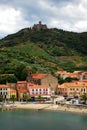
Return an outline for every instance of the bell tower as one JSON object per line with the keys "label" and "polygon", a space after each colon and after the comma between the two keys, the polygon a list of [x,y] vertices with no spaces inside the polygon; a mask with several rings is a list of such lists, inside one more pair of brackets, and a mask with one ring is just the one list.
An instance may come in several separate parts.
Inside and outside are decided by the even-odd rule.
{"label": "bell tower", "polygon": [[32,69],[30,67],[28,70],[28,75],[27,80],[28,82],[32,82]]}

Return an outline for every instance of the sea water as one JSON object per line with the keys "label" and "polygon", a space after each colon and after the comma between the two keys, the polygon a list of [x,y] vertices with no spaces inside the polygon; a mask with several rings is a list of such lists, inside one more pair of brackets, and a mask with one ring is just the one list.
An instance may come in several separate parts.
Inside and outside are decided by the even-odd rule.
{"label": "sea water", "polygon": [[72,113],[61,112],[47,111],[38,111],[22,110],[16,110],[14,111],[0,111],[0,130],[87,130],[87,115],[76,114]]}

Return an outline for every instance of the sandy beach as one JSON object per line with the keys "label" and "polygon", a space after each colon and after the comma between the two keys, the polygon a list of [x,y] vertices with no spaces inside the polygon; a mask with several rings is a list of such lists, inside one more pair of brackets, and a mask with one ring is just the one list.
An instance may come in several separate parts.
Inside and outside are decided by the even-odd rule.
{"label": "sandy beach", "polygon": [[16,107],[16,109],[25,109],[38,110],[46,110],[59,111],[69,112],[76,113],[87,114],[87,109],[85,108],[73,107],[69,107],[63,106],[52,104],[17,104]]}

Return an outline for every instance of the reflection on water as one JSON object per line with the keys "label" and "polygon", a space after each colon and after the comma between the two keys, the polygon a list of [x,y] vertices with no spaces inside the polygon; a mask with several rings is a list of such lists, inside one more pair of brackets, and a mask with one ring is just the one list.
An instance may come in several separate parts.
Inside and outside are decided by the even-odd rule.
{"label": "reflection on water", "polygon": [[17,110],[15,111],[7,111],[1,112],[0,110],[0,130],[22,130],[20,129],[25,130],[66,130],[64,129],[71,130],[87,130],[87,116],[82,115],[74,114],[59,112],[55,112],[39,111],[41,112],[35,111],[21,110]]}

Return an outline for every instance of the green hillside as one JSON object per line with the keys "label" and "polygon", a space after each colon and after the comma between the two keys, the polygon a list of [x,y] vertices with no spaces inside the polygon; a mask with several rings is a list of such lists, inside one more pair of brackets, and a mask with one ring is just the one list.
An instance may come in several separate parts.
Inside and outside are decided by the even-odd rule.
{"label": "green hillside", "polygon": [[61,30],[55,29],[47,29],[43,30],[43,29],[39,31],[31,29],[32,28],[25,28],[14,34],[10,35],[9,35],[1,40],[0,41],[0,73],[15,73],[15,70],[16,72],[18,66],[23,65],[28,68],[32,68],[34,72],[49,72],[53,73],[57,71],[58,70],[66,70],[70,71],[79,70],[87,70],[87,49],[86,51],[87,45],[87,33],[77,33],[69,32]]}

